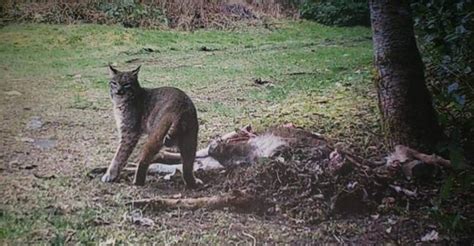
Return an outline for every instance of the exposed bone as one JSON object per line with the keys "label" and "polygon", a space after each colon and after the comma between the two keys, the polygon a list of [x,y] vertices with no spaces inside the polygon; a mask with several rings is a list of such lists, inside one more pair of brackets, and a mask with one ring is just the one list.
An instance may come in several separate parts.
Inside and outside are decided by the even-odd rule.
{"label": "exposed bone", "polygon": [[[200,158],[196,158],[196,160],[194,166],[194,171],[201,170],[221,169],[224,168],[218,161],[213,158],[208,156],[209,157]],[[151,164],[147,172],[151,174],[156,173],[173,174],[177,171],[182,172],[182,166],[181,164],[173,165],[157,163],[153,163],[155,164]],[[137,167],[134,167],[130,168],[125,168],[124,170],[130,171],[134,171]]]}
{"label": "exposed bone", "polygon": [[414,197],[418,195],[417,194],[416,190],[414,191],[413,191],[403,188],[399,186],[393,185],[388,185],[392,188],[398,193],[402,192],[406,195],[410,197]]}
{"label": "exposed bone", "polygon": [[235,190],[231,192],[208,197],[190,198],[165,198],[159,197],[148,199],[136,200],[128,203],[127,205],[131,205],[136,208],[148,207],[154,210],[169,209],[196,209],[201,208],[216,209],[220,209],[228,207],[242,209],[248,209],[253,207],[259,203],[255,203],[256,199],[255,197],[248,194],[245,191]]}

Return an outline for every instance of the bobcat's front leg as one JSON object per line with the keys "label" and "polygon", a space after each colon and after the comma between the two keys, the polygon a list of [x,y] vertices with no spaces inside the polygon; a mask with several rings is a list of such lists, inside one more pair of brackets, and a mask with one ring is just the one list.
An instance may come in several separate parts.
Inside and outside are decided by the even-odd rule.
{"label": "bobcat's front leg", "polygon": [[126,165],[128,159],[137,143],[139,139],[139,134],[130,134],[126,135],[122,135],[120,141],[119,145],[117,149],[114,157],[106,173],[101,178],[102,182],[111,182],[115,181],[118,177],[121,171]]}

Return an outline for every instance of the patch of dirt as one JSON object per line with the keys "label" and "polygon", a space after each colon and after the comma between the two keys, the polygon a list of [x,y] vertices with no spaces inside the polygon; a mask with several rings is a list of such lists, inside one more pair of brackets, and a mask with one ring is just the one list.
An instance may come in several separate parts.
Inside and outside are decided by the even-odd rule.
{"label": "patch of dirt", "polygon": [[[334,171],[334,153],[328,145],[320,146],[300,146],[284,149],[274,158],[264,160],[251,166],[235,168],[224,173],[219,171],[197,174],[210,186],[204,194],[218,194],[223,191],[244,190],[255,197],[253,212],[262,216],[266,216],[292,224],[310,227],[319,237],[320,242],[371,244],[383,242],[402,244],[421,242],[422,237],[431,231],[441,230],[439,223],[426,213],[432,208],[434,200],[438,197],[439,190],[445,177],[438,176],[424,182],[419,180],[411,181],[404,178],[401,173],[387,173],[385,166],[367,166],[347,159],[342,155],[340,160],[344,159],[342,167]],[[470,214],[473,210],[472,204],[473,198],[466,195],[456,197],[457,202],[449,203],[451,208],[463,214]],[[436,242],[457,240],[459,242],[473,242],[471,237],[454,238],[446,235],[438,238]],[[472,218],[466,220],[467,224],[472,223]]]}
{"label": "patch of dirt", "polygon": [[[429,242],[472,242],[472,238],[468,236],[455,237],[443,233],[438,221],[427,213],[432,209],[434,200],[438,198],[438,194],[443,181],[446,177],[442,175],[422,178],[431,178],[431,180],[407,180],[402,174],[402,170],[392,170],[383,165],[356,162],[357,157],[337,151],[323,142],[317,146],[299,145],[281,150],[276,156],[248,166],[240,166],[225,170],[199,171],[196,175],[206,183],[205,187],[187,194],[186,197],[208,197],[238,190],[253,198],[252,202],[229,211],[250,213],[272,221],[284,221],[285,224],[309,229],[318,237],[318,242],[339,243],[375,244],[380,242],[402,244]],[[462,214],[470,214],[474,209],[470,205],[474,200],[470,195],[461,195],[456,198],[456,202],[450,202],[448,206]],[[160,213],[164,211],[173,212],[172,208],[160,207]],[[179,185],[180,179],[174,176],[173,181],[175,185]],[[471,224],[472,218],[465,218],[464,223]],[[156,213],[155,208],[148,207],[151,213]],[[177,198],[172,195],[159,197]],[[196,211],[206,211],[204,208]]]}

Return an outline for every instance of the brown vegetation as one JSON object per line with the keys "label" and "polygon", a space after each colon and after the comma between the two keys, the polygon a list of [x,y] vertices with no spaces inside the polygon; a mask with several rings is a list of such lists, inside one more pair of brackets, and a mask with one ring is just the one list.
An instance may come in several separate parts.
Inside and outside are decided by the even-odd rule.
{"label": "brown vegetation", "polygon": [[245,1],[237,0],[218,1],[190,0],[179,0],[119,1],[115,0],[104,2],[87,0],[75,1],[64,0],[60,1],[45,0],[41,1],[16,1],[6,0],[1,5],[0,11],[7,21],[65,24],[83,23],[112,24],[120,23],[127,27],[176,28],[186,30],[192,30],[198,28],[227,28],[235,26],[236,22],[244,21],[248,24],[256,24],[263,23],[266,18],[277,18],[294,14],[292,8],[288,7],[284,9],[278,0],[265,0],[261,1],[249,0]]}

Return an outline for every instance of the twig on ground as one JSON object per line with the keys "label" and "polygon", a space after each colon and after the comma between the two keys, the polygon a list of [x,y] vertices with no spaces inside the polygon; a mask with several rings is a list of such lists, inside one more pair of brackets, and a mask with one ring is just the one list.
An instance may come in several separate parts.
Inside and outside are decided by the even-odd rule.
{"label": "twig on ground", "polygon": [[228,207],[240,209],[247,210],[254,207],[257,203],[255,197],[246,193],[246,191],[238,190],[231,191],[233,192],[208,197],[188,198],[167,198],[157,197],[149,199],[144,199],[132,201],[127,204],[139,208],[145,207],[149,207],[154,210],[169,209],[196,209],[201,208],[216,209],[220,209]]}

